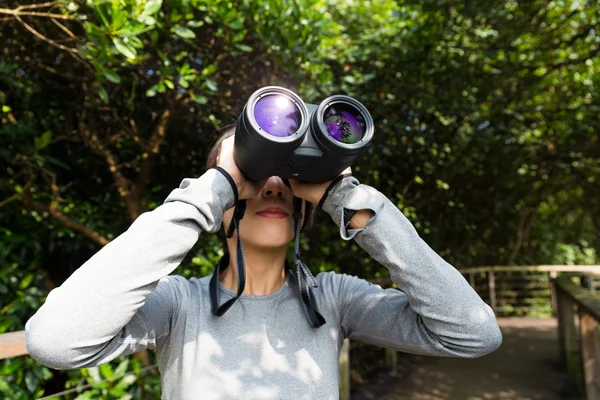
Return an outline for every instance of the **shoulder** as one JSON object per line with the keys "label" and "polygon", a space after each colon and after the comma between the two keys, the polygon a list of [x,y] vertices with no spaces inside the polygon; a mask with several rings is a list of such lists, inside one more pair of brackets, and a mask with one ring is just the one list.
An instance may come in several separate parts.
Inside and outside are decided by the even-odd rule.
{"label": "shoulder", "polygon": [[197,278],[186,278],[180,275],[170,275],[160,278],[157,285],[152,294],[159,297],[168,299],[175,303],[177,307],[180,306],[186,302],[186,299],[193,295],[192,294],[195,281],[198,280]]}
{"label": "shoulder", "polygon": [[326,296],[335,299],[340,306],[355,296],[370,290],[377,289],[381,290],[381,287],[366,280],[355,276],[342,273],[338,273],[331,271],[319,273],[316,278],[321,293]]}
{"label": "shoulder", "polygon": [[370,282],[364,279],[360,278],[356,276],[350,275],[343,273],[339,273],[332,271],[328,271],[326,272],[322,272],[317,275],[316,279],[320,287],[322,286],[326,288],[341,289],[346,289],[354,287],[373,287],[382,288],[378,285]]}

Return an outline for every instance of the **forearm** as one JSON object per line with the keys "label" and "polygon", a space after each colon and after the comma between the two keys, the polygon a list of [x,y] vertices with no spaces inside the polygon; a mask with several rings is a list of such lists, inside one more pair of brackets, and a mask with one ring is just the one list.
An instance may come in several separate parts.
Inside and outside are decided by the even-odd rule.
{"label": "forearm", "polygon": [[373,211],[365,209],[366,210],[361,210],[357,211],[351,219],[348,224],[348,228],[355,229],[365,229],[367,222],[372,215],[373,217]]}
{"label": "forearm", "polygon": [[[449,354],[481,354],[498,345],[500,334],[493,312],[480,298],[456,269],[445,261],[422,240],[410,222],[383,194],[366,185],[361,185],[353,178],[347,178],[332,190],[323,207],[332,217],[338,226],[343,226],[343,209],[363,210],[354,215],[359,220],[350,222],[349,229],[341,229],[340,234],[346,240],[353,239],[377,261],[388,269],[392,280],[406,296],[411,307],[420,317],[415,323],[414,329],[421,329],[447,348]],[[365,222],[363,218],[367,218],[364,229],[356,228],[361,226],[358,222]]]}
{"label": "forearm", "polygon": [[68,278],[62,285],[51,292],[42,306],[26,325],[28,348],[57,348],[81,356],[85,353],[91,354],[113,338],[133,317],[161,278],[171,273],[180,263],[203,231],[214,232],[220,228],[223,211],[233,204],[233,193],[227,180],[215,170],[211,170],[198,179],[184,179],[180,187],[172,191],[163,204],[154,210],[143,214],[123,233],[99,251]]}

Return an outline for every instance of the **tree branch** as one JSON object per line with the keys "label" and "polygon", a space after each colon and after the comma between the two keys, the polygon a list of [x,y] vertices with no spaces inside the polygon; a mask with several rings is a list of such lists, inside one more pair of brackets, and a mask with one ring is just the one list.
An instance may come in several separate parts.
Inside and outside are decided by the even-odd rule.
{"label": "tree branch", "polygon": [[24,21],[19,15],[20,14],[15,14],[15,18],[29,31],[37,37],[42,40],[48,43],[65,51],[69,52],[73,54],[78,54],[78,49],[65,46],[53,40],[46,37],[40,33]]}
{"label": "tree branch", "polygon": [[[34,210],[40,213],[47,213],[64,226],[87,237],[97,244],[103,246],[111,242],[108,239],[91,229],[73,220],[60,211],[56,206],[56,202],[54,198],[49,206],[34,200],[30,189],[34,181],[34,177],[27,182],[20,192],[16,192],[15,188],[6,181],[0,181],[0,187],[12,191],[16,193],[0,203],[0,208],[9,202],[21,198],[24,209]],[[53,187],[52,190],[55,196],[59,187]]]}
{"label": "tree branch", "polygon": [[70,20],[75,19],[69,15],[39,12],[27,12],[19,11],[19,8],[13,10],[9,9],[0,8],[0,14],[13,15],[16,19],[20,16],[30,16],[45,17],[57,19]]}
{"label": "tree branch", "polygon": [[26,193],[23,197],[23,203],[26,208],[37,211],[40,213],[47,213],[64,226],[87,237],[100,246],[104,246],[110,242],[108,239],[91,229],[71,219],[64,214],[57,208],[50,207],[37,201],[32,198],[31,193]]}

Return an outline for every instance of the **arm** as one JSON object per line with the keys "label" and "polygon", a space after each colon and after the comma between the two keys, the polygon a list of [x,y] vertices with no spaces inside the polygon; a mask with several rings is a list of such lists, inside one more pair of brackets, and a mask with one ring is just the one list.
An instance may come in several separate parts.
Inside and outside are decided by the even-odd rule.
{"label": "arm", "polygon": [[[332,286],[336,287],[342,327],[347,337],[412,353],[444,356],[475,357],[487,354],[499,347],[502,337],[492,310],[481,299],[456,269],[446,262],[423,241],[407,218],[380,192],[369,186],[360,184],[354,177],[348,177],[339,182],[330,192],[322,207],[340,228],[340,235],[345,240],[354,239],[370,256],[388,269],[392,280],[401,290],[389,289],[385,290],[362,279],[345,275],[331,274]],[[353,215],[347,230],[343,216],[343,209],[362,210]]]}
{"label": "arm", "polygon": [[127,230],[99,251],[70,276],[62,285],[50,292],[45,303],[26,323],[26,345],[31,356],[43,364],[58,369],[69,369],[102,364],[117,357],[156,346],[156,341],[168,334],[170,320],[177,297],[174,291],[176,277],[163,278],[174,270],[197,241],[202,231],[215,232],[220,228],[223,212],[234,204],[233,190],[226,178],[213,168],[197,179],[185,178],[179,187],[171,192],[163,204],[154,210],[140,215]]}

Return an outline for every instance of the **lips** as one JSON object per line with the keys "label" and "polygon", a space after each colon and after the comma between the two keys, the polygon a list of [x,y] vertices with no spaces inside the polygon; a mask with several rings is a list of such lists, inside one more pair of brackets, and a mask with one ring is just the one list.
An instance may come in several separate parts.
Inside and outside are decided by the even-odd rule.
{"label": "lips", "polygon": [[271,218],[286,218],[290,215],[287,211],[282,208],[278,207],[268,207],[264,209],[257,212],[256,214],[264,217]]}

